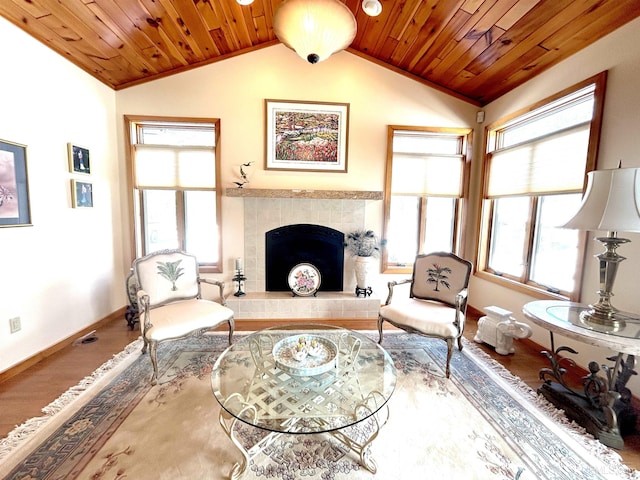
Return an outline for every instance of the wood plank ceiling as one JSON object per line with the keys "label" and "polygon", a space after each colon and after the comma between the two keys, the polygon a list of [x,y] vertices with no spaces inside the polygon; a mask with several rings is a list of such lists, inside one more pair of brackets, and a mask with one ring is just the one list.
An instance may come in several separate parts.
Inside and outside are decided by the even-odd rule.
{"label": "wood plank ceiling", "polygon": [[[359,29],[348,51],[480,106],[490,102],[640,15],[640,0],[382,0],[383,12],[377,17],[369,17],[362,11],[361,0],[345,0],[356,17]],[[241,6],[234,0],[0,0],[0,14],[13,23],[110,87],[120,89],[278,43],[272,28],[273,15],[282,0],[256,0],[250,6]]]}

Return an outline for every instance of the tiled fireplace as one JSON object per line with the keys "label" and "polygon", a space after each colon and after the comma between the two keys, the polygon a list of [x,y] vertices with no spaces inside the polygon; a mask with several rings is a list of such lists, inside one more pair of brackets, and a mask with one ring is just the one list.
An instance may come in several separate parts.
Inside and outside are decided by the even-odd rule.
{"label": "tiled fireplace", "polygon": [[[262,193],[246,189],[243,193],[236,190],[227,190],[227,196],[244,196],[244,242],[245,290],[248,295],[241,297],[229,296],[227,302],[239,319],[292,318],[376,318],[380,304],[380,298],[375,296],[366,298],[355,296],[355,278],[353,272],[353,259],[344,257],[344,292],[318,292],[316,297],[295,297],[289,292],[265,292],[265,236],[267,232],[276,228],[296,224],[314,224],[329,227],[345,233],[364,227],[366,202],[382,200],[379,192],[326,192],[327,195],[313,191],[309,198],[296,192],[267,190]],[[326,196],[339,198],[317,198]]]}

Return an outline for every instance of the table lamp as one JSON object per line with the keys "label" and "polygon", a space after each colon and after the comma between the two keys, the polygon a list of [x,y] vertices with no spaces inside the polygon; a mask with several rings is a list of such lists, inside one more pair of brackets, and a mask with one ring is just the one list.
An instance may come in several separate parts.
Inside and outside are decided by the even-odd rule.
{"label": "table lamp", "polygon": [[584,322],[601,325],[612,331],[616,331],[625,327],[625,318],[629,318],[628,314],[622,315],[611,303],[612,291],[619,264],[626,258],[616,253],[618,246],[631,240],[617,237],[617,232],[640,232],[640,168],[623,168],[619,165],[617,169],[596,170],[588,173],[588,184],[580,208],[574,217],[565,224],[563,228],[608,232],[606,237],[595,237],[605,248],[605,252],[594,256],[599,260],[599,274],[600,288],[597,293],[600,297],[596,304],[590,304],[588,309],[582,312],[581,318]]}

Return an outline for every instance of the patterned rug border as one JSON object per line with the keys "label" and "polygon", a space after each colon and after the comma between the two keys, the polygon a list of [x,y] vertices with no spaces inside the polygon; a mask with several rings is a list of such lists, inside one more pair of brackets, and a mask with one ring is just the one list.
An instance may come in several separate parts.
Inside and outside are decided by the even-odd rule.
{"label": "patterned rug border", "polygon": [[[640,479],[640,471],[630,469],[616,452],[601,443],[577,424],[567,419],[562,412],[537,393],[523,381],[494,359],[474,343],[463,338],[463,354],[468,357],[495,380],[507,387],[505,390],[518,402],[533,405],[547,420],[551,419],[571,439],[598,458],[606,467],[608,471],[623,474],[625,479]],[[138,339],[127,345],[123,350],[48,405],[42,409],[44,415],[30,419],[10,432],[7,437],[0,439],[0,461],[4,463],[7,458],[21,455],[21,450],[40,433],[56,426],[51,426],[57,414],[64,411],[65,415],[60,416],[66,418],[82,407],[84,398],[90,395],[96,390],[103,387],[140,356],[142,340]],[[360,332],[372,336],[377,336],[377,332],[370,330],[360,330]],[[399,336],[407,335],[403,332],[389,332]],[[212,332],[207,335],[227,335],[224,333]],[[247,330],[237,333],[243,335],[253,333]],[[618,476],[610,478],[623,478]]]}
{"label": "patterned rug border", "polygon": [[24,446],[37,435],[49,427],[56,415],[64,411],[70,415],[74,413],[73,406],[82,407],[81,403],[84,398],[105,385],[129,365],[136,360],[142,347],[142,339],[138,338],[129,344],[120,352],[115,355],[75,385],[70,388],[49,404],[41,409],[44,415],[32,418],[17,426],[5,437],[0,440],[0,462],[4,461],[11,455],[17,453],[20,448]]}
{"label": "patterned rug border", "polygon": [[[527,402],[538,409],[532,410],[547,420],[552,420],[568,438],[572,440],[594,455],[605,465],[607,470],[625,475],[624,478],[635,479],[640,479],[640,471],[627,466],[619,454],[599,441],[582,426],[567,418],[563,410],[558,408],[528,385],[519,377],[514,374],[474,343],[463,338],[463,353],[472,358],[493,379],[507,387],[505,390],[519,403]],[[611,478],[621,478],[616,476]]]}

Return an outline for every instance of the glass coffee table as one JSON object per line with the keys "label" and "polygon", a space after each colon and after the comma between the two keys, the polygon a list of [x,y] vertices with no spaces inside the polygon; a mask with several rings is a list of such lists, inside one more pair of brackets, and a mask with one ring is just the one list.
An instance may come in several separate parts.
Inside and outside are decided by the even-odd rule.
{"label": "glass coffee table", "polygon": [[[251,459],[281,435],[288,434],[298,435],[327,433],[358,454],[362,465],[372,473],[376,473],[376,465],[371,455],[370,446],[381,428],[388,420],[389,412],[387,403],[396,386],[396,370],[389,354],[374,341],[359,333],[341,328],[315,324],[293,324],[263,330],[244,337],[226,349],[216,361],[211,376],[211,385],[215,397],[222,407],[219,419],[226,434],[243,455],[243,461],[235,465],[231,473],[231,479],[240,479]],[[236,434],[236,425],[239,421],[268,433],[254,445],[246,447]]]}

